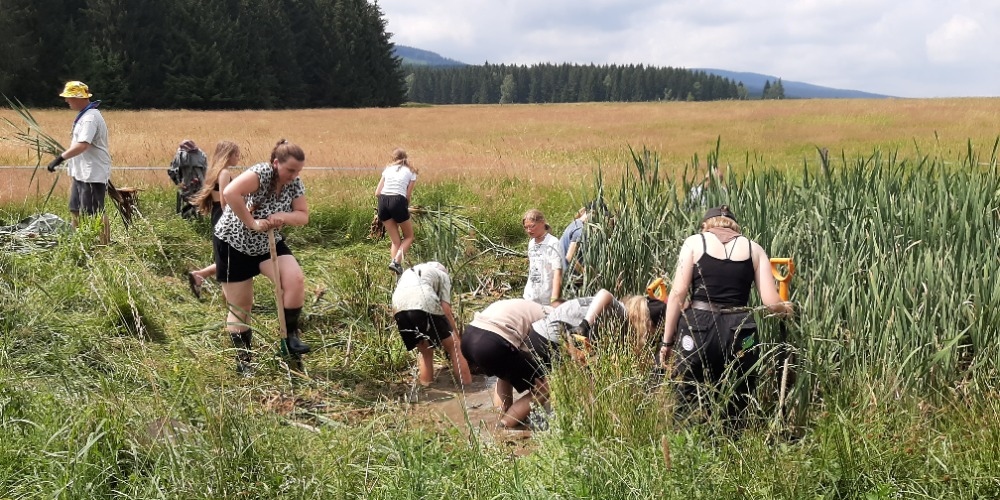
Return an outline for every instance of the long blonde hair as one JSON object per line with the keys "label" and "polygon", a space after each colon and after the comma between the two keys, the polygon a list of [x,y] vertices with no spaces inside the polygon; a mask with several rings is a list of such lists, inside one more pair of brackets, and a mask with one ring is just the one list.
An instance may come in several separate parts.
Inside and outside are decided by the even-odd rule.
{"label": "long blonde hair", "polygon": [[212,194],[218,181],[218,179],[223,170],[236,165],[239,158],[240,149],[237,143],[227,140],[222,140],[217,143],[210,162],[210,167],[206,175],[205,181],[200,191],[193,197],[192,204],[198,208],[199,212],[205,215],[211,215],[213,205]]}
{"label": "long blonde hair", "polygon": [[409,162],[407,153],[404,149],[400,148],[396,148],[392,154],[392,162],[390,165],[397,165],[397,170],[402,167],[405,166],[411,170],[414,174],[418,174],[419,172],[417,168]]}
{"label": "long blonde hair", "polygon": [[634,349],[639,350],[645,348],[648,338],[651,329],[655,328],[655,325],[651,325],[650,313],[647,300],[645,296],[637,295],[631,295],[624,298],[623,303],[625,307],[627,320],[630,343]]}

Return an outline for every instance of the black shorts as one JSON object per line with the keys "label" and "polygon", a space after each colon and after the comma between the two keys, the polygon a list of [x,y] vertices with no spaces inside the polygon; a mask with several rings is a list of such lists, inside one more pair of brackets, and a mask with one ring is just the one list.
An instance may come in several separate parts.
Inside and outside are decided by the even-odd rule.
{"label": "black shorts", "polygon": [[544,369],[535,355],[530,352],[519,350],[498,334],[471,325],[466,327],[461,344],[461,350],[463,355],[470,364],[478,366],[481,371],[489,376],[495,376],[512,384],[518,392],[526,391],[532,388],[536,379],[544,377]]}
{"label": "black shorts", "polygon": [[94,215],[103,211],[105,207],[105,198],[107,190],[107,184],[98,182],[83,182],[72,178],[69,202],[69,211],[73,213],[78,213],[86,215]]}
{"label": "black shorts", "polygon": [[[216,273],[216,279],[221,283],[232,283],[246,281],[260,274],[260,264],[270,259],[270,253],[257,256],[248,255],[233,248],[226,242],[213,235],[213,251],[217,268]],[[292,255],[291,251],[282,239],[276,243],[277,255]]]}
{"label": "black shorts", "polygon": [[212,202],[211,221],[211,226],[214,235],[214,228],[217,223],[225,211],[220,202]]}
{"label": "black shorts", "polygon": [[538,360],[546,370],[551,369],[553,361],[559,356],[559,344],[550,340],[533,330],[529,335],[527,341],[530,348]]}
{"label": "black shorts", "polygon": [[405,196],[399,195],[379,195],[377,212],[379,221],[393,220],[397,223],[401,223],[410,219],[410,215],[408,209],[408,200]]}
{"label": "black shorts", "polygon": [[398,312],[394,315],[400,335],[405,345],[407,350],[412,350],[423,340],[427,340],[431,347],[439,347],[442,341],[450,337],[452,333],[449,323],[444,315],[434,315],[422,310],[407,310]]}

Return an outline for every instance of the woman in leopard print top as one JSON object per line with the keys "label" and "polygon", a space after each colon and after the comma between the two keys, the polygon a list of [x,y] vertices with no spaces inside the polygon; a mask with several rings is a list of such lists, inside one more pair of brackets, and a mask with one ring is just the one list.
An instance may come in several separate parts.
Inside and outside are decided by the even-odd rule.
{"label": "woman in leopard print top", "polygon": [[[274,282],[273,265],[270,258],[267,234],[268,229],[280,230],[284,225],[303,226],[308,222],[309,214],[304,187],[299,175],[304,165],[305,155],[300,147],[283,139],[273,149],[270,162],[257,164],[249,168],[229,183],[224,190],[224,198],[230,201],[214,229],[213,243],[216,251],[217,279],[221,284],[228,304],[227,328],[239,352],[238,357],[238,370],[248,369],[251,334],[249,317],[253,302],[253,277],[263,274]],[[283,294],[282,299],[287,329],[287,347],[292,354],[309,353],[310,347],[300,341],[298,323],[304,301],[304,276],[301,268],[281,235],[276,230],[277,256]]]}

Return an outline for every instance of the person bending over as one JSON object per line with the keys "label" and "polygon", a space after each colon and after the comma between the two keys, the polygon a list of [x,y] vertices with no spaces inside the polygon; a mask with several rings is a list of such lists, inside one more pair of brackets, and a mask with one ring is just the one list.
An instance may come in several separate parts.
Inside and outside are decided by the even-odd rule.
{"label": "person bending over", "polygon": [[[477,314],[467,326],[462,339],[461,348],[462,353],[471,365],[475,365],[487,375],[498,378],[492,398],[500,413],[499,424],[508,429],[526,424],[533,403],[544,405],[548,399],[549,391],[542,363],[530,347],[529,336],[533,333],[532,324],[544,318],[549,307],[524,299],[508,299],[495,302]],[[529,392],[514,401],[514,389],[518,392]]]}
{"label": "person bending over", "polygon": [[401,273],[392,297],[392,307],[399,332],[407,350],[417,349],[419,353],[418,370],[418,381],[425,386],[434,380],[433,348],[443,346],[452,362],[454,376],[463,384],[469,384],[472,380],[468,365],[463,355],[451,304],[451,280],[446,268],[438,262],[427,262],[412,267]]}

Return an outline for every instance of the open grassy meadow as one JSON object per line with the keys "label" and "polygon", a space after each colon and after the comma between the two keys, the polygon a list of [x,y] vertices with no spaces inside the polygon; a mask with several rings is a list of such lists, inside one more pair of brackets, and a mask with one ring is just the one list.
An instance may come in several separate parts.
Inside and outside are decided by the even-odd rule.
{"label": "open grassy meadow", "polygon": [[[815,160],[817,148],[827,148],[832,156],[896,150],[934,154],[950,162],[965,153],[968,140],[982,153],[992,147],[1000,121],[1000,99],[738,101],[732,102],[403,107],[392,109],[357,109],[220,112],[181,111],[103,111],[110,129],[112,155],[116,166],[167,167],[180,141],[189,137],[209,152],[217,139],[238,140],[249,163],[264,160],[277,140],[283,137],[304,146],[309,167],[376,168],[385,165],[393,148],[405,147],[416,164],[424,168],[424,179],[433,182],[513,176],[547,184],[563,184],[566,174],[589,173],[597,166],[618,170],[629,161],[627,146],[655,150],[671,172],[690,162],[695,154],[705,155],[721,137],[720,162],[741,171],[748,165],[765,165],[779,169],[798,168],[804,159]],[[43,129],[62,143],[68,141],[74,112],[63,108],[33,111]],[[34,166],[37,159],[22,147],[0,141],[0,165]],[[166,185],[164,173],[118,172],[119,185]],[[17,182],[4,184],[0,199],[19,198],[23,184]],[[12,111],[0,108],[0,117],[19,122]],[[337,174],[370,176],[370,172],[348,173]]]}
{"label": "open grassy meadow", "polygon": [[[116,166],[167,166],[180,139],[191,138],[208,151],[217,139],[237,139],[248,163],[265,160],[275,140],[285,136],[305,148],[308,166],[344,168],[303,172],[311,209],[309,225],[285,233],[307,276],[303,337],[315,350],[305,358],[306,375],[292,374],[277,353],[277,323],[272,286],[262,277],[254,285],[255,375],[246,379],[235,372],[219,285],[208,284],[201,301],[189,292],[184,272],[211,262],[208,222],[179,219],[165,170],[115,171],[115,184],[140,187],[140,215],[129,229],[112,213],[112,245],[99,246],[93,220],[72,233],[38,237],[0,232],[0,498],[935,498],[1000,498],[1000,183],[997,160],[1000,99],[944,99],[426,107],[393,109],[248,112],[106,111]],[[743,433],[729,432],[711,412],[676,413],[675,381],[658,373],[650,362],[655,345],[636,346],[617,324],[602,324],[602,339],[585,366],[562,362],[551,375],[551,411],[540,413],[533,431],[495,431],[483,377],[466,387],[455,384],[442,354],[436,382],[427,389],[415,384],[415,356],[403,350],[389,306],[395,278],[386,268],[389,242],[367,239],[379,169],[396,146],[405,147],[422,171],[415,192],[417,240],[409,264],[435,259],[449,266],[460,324],[497,298],[520,296],[527,270],[520,216],[528,207],[542,208],[558,236],[580,206],[600,193],[616,216],[615,224],[594,220],[585,264],[594,271],[566,295],[641,293],[653,278],[671,275],[679,245],[697,226],[705,207],[688,201],[687,188],[711,166],[731,166],[724,190],[709,191],[707,204],[731,204],[745,232],[776,256],[796,259],[791,293],[798,313],[784,325],[759,311],[761,384]],[[67,218],[65,182],[41,169],[2,170],[0,220],[6,225],[41,211]],[[47,133],[68,141],[71,110],[33,111]],[[49,161],[0,141],[0,165],[32,166]],[[780,397],[778,359],[788,350],[794,355],[788,394]],[[715,408],[719,394],[708,393],[702,407]]]}

